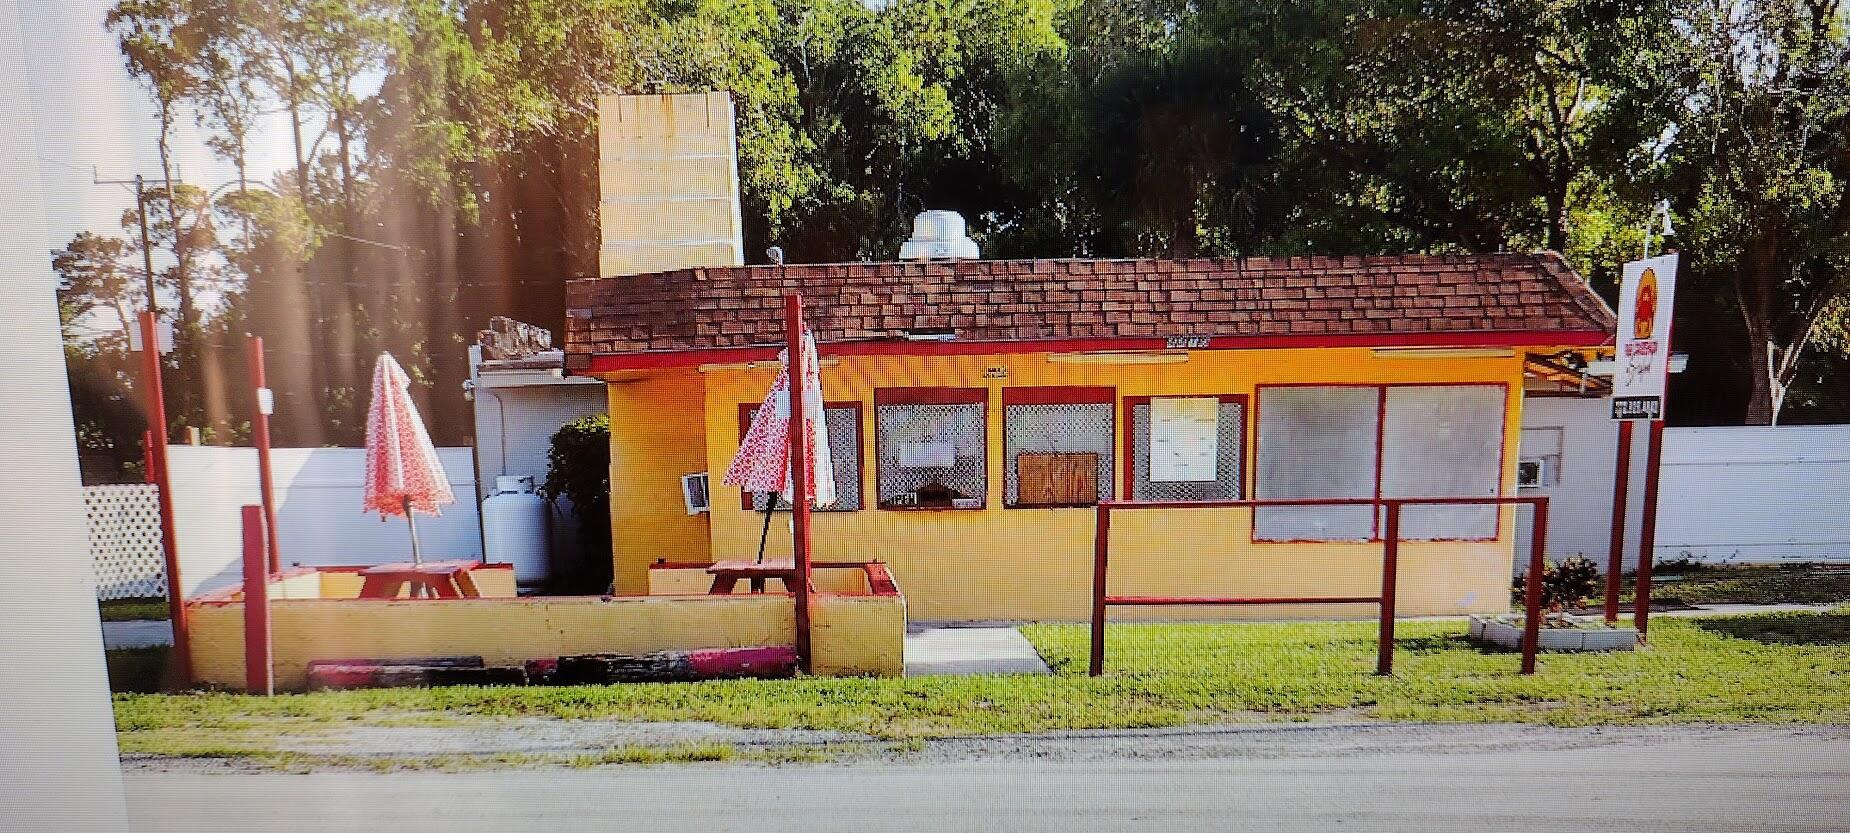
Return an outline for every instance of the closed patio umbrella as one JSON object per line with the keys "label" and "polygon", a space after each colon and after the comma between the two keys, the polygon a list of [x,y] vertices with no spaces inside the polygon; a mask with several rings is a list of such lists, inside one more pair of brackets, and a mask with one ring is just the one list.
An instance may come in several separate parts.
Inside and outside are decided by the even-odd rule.
{"label": "closed patio umbrella", "polygon": [[[789,401],[790,384],[788,350],[779,355],[784,365],[761,406],[757,410],[738,451],[722,480],[723,484],[741,487],[751,492],[770,493],[772,497],[766,509],[766,527],[779,498],[788,504],[792,499],[793,490],[790,478]],[[813,335],[805,329],[803,340],[804,414],[807,428],[805,448],[808,491],[816,507],[832,505],[836,498],[832,461],[828,441],[816,346]],[[761,536],[759,559],[763,556],[763,541]]]}
{"label": "closed patio umbrella", "polygon": [[441,507],[456,501],[434,447],[409,392],[410,379],[388,352],[378,357],[372,381],[372,399],[368,415],[366,439],[366,471],[363,499],[363,509],[380,513],[382,522],[387,516],[403,515],[409,526],[413,564],[422,562],[413,512],[439,515]]}

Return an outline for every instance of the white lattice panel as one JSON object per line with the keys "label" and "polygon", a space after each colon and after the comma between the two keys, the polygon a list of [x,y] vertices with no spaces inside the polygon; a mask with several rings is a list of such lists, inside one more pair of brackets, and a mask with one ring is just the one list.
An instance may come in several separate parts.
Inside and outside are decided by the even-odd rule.
{"label": "white lattice panel", "polygon": [[92,485],[83,489],[88,522],[90,550],[97,579],[98,598],[106,600],[124,598],[165,596],[165,579],[158,500],[158,487],[153,484]]}

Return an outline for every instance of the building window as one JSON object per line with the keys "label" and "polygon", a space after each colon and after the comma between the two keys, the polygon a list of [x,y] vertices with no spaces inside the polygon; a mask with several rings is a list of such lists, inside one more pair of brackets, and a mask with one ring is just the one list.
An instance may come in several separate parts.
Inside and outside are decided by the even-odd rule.
{"label": "building window", "polygon": [[1114,389],[1106,387],[1027,387],[1003,389],[1005,507],[1018,508],[1089,506],[1113,496],[1115,422]]}
{"label": "building window", "polygon": [[[1374,498],[1377,494],[1380,388],[1372,387],[1260,387],[1258,402],[1255,496],[1260,500],[1310,498]],[[1375,515],[1369,506],[1333,506],[1325,507],[1273,507],[1254,510],[1255,537],[1262,540],[1366,540],[1375,536]]]}
{"label": "building window", "polygon": [[[1507,388],[1501,385],[1450,385],[1261,387],[1259,397],[1256,497],[1261,499],[1332,498],[1496,497],[1500,492]],[[1271,507],[1255,511],[1256,540],[1371,540],[1381,535],[1382,516],[1367,506],[1339,507]],[[1499,507],[1489,506],[1408,506],[1402,510],[1400,536],[1407,540],[1489,539],[1498,536]]]}
{"label": "building window", "polygon": [[987,389],[978,388],[877,389],[875,393],[878,505],[881,509],[980,509],[985,506],[987,483]]}
{"label": "building window", "polygon": [[[1160,407],[1165,416],[1164,426],[1170,425],[1172,414],[1185,411],[1191,406],[1153,405],[1152,397],[1126,397],[1125,404],[1128,426],[1129,468],[1127,482],[1127,499],[1143,501],[1208,500],[1237,500],[1243,497],[1243,455],[1246,432],[1246,398],[1237,394],[1202,397],[1213,402],[1215,421],[1212,448],[1213,472],[1208,476],[1205,454],[1198,466],[1190,467],[1186,462],[1176,465],[1175,457],[1179,450],[1171,447],[1178,440],[1190,445],[1190,438],[1167,435],[1156,436],[1153,450],[1152,411]],[[1152,453],[1165,456],[1153,472]],[[1198,430],[1191,444],[1205,446]],[[1179,399],[1193,399],[1197,397],[1175,397]]]}
{"label": "building window", "polygon": [[[863,467],[862,424],[862,405],[858,402],[826,402],[824,411],[837,500],[832,505],[819,508],[815,511],[842,512],[860,510],[863,505],[862,471]],[[769,497],[761,493],[742,493],[742,508],[760,512],[765,510]],[[760,404],[748,403],[740,405],[740,438],[743,439]],[[790,507],[780,499],[778,506],[779,511],[787,511]]]}
{"label": "building window", "polygon": [[1526,488],[1549,488],[1559,484],[1562,468],[1565,428],[1558,426],[1526,427],[1522,429],[1519,444],[1521,458],[1518,471],[1518,486]]}
{"label": "building window", "polygon": [[[1439,386],[1398,386],[1386,388],[1382,455],[1381,495],[1388,498],[1457,496],[1497,497],[1502,480],[1505,390],[1501,385],[1447,385]],[[1407,506],[1402,509],[1400,536],[1407,540],[1490,539],[1497,536],[1500,507],[1495,505]]]}

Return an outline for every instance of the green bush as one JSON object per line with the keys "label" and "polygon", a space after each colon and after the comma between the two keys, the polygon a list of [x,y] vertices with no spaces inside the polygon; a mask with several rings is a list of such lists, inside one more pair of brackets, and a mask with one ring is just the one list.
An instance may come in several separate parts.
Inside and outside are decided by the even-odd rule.
{"label": "green bush", "polygon": [[[1558,562],[1547,562],[1542,573],[1542,608],[1547,612],[1582,606],[1587,598],[1599,594],[1603,586],[1603,576],[1596,562],[1581,555],[1575,555]],[[1517,576],[1513,583],[1514,600],[1519,604],[1525,603],[1526,576]]]}
{"label": "green bush", "polygon": [[579,525],[577,538],[580,552],[580,562],[575,569],[567,571],[570,591],[600,593],[609,591],[612,579],[609,464],[610,425],[607,415],[596,415],[578,419],[563,425],[552,437],[549,452],[549,472],[539,492],[554,503],[561,497],[568,499]]}

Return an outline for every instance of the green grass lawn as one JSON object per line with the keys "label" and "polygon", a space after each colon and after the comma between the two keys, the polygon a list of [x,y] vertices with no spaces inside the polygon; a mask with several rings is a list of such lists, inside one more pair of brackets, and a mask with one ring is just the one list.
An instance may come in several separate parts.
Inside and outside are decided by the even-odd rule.
{"label": "green grass lawn", "polygon": [[486,717],[541,716],[569,719],[696,720],[746,727],[836,729],[898,739],[1063,729],[1149,727],[1262,719],[1308,719],[1340,712],[1344,718],[1434,721],[1512,721],[1570,725],[1702,722],[1850,723],[1850,608],[1827,613],[1777,614],[1702,620],[1663,619],[1653,623],[1651,648],[1636,653],[1543,655],[1539,675],[1522,677],[1513,653],[1483,651],[1465,641],[1462,622],[1405,622],[1399,629],[1397,673],[1392,679],[1373,676],[1374,630],[1372,623],[1228,624],[1130,624],[1110,626],[1107,676],[1086,678],[1087,627],[1076,625],[1032,625],[1023,629],[1055,671],[1055,675],[876,679],[819,679],[568,687],[394,689],[255,697],[221,693],[117,695],[116,716],[123,751],[159,754],[245,754],[281,733],[311,733],[335,726],[462,722]]}
{"label": "green grass lawn", "polygon": [[149,619],[165,620],[169,618],[169,609],[165,599],[157,596],[152,598],[129,598],[99,601],[99,608],[102,621],[123,621]]}
{"label": "green grass lawn", "polygon": [[[1654,572],[1653,601],[1674,601],[1692,605],[1730,603],[1775,604],[1779,603],[1830,604],[1850,602],[1850,570],[1822,568],[1807,564],[1785,565],[1744,565],[1712,566],[1676,563],[1657,566]],[[1628,575],[1623,586],[1624,597],[1630,600],[1634,582]]]}

